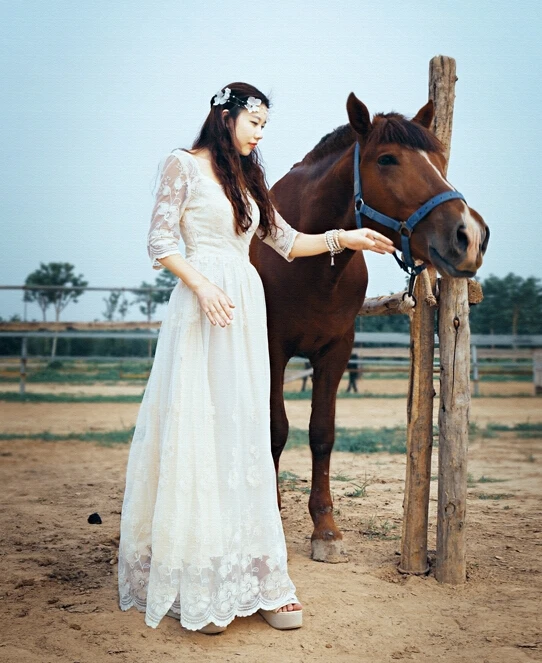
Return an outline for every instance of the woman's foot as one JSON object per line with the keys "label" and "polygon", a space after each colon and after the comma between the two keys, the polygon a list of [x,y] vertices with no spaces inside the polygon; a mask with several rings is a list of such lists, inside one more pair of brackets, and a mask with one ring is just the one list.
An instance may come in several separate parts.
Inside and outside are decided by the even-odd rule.
{"label": "woman's foot", "polygon": [[303,606],[299,603],[290,603],[278,609],[277,608],[276,612],[282,612],[301,611]]}

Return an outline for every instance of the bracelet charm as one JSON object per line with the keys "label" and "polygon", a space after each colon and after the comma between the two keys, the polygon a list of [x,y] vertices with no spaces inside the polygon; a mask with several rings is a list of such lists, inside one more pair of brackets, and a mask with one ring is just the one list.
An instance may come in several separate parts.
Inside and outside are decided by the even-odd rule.
{"label": "bracelet charm", "polygon": [[344,229],[332,229],[334,230],[329,230],[324,233],[325,242],[328,249],[331,255],[331,266],[334,266],[334,256],[344,251],[344,247],[341,247],[339,240],[340,233],[345,232]]}

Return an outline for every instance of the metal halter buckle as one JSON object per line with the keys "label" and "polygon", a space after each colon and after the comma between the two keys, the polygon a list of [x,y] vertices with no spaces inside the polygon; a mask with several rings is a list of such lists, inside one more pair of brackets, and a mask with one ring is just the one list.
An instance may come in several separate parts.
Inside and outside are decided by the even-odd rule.
{"label": "metal halter buckle", "polygon": [[412,229],[411,229],[406,226],[406,222],[401,222],[401,226],[399,230],[399,233],[403,236],[409,238],[412,236]]}

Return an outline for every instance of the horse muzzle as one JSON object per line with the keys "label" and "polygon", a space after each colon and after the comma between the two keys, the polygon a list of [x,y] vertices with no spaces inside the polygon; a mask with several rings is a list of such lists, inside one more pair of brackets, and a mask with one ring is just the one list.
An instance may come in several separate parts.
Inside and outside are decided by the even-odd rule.
{"label": "horse muzzle", "polygon": [[445,224],[451,226],[447,239],[441,233],[435,234],[433,239],[429,239],[428,246],[429,260],[440,273],[453,277],[473,277],[482,264],[484,255],[489,241],[489,229],[479,214],[466,206],[459,219],[454,214],[453,218],[444,212],[437,212],[442,218],[436,223],[436,227],[442,228]]}

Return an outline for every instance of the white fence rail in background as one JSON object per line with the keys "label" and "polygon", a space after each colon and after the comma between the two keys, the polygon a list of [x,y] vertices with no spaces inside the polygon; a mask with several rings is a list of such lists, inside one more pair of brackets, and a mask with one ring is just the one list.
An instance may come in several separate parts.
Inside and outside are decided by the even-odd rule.
{"label": "white fence rail in background", "polygon": [[[471,339],[471,373],[474,394],[479,396],[479,383],[481,374],[524,375],[532,370],[534,391],[535,395],[542,395],[542,349],[542,335],[482,335],[472,334]],[[6,360],[20,358],[20,393],[25,393],[28,356],[28,338],[57,338],[147,340],[158,338],[159,322],[147,323],[126,323],[127,329],[121,329],[123,323],[59,323],[65,329],[57,331],[46,330],[53,323],[43,323],[43,331],[38,330],[42,323],[18,323],[23,329],[6,331],[15,323],[4,323],[0,325],[0,344],[2,338],[22,338],[21,354],[1,357]],[[364,371],[388,373],[407,372],[409,368],[410,334],[381,332],[356,332],[354,352],[357,356],[352,358],[350,366],[357,366],[358,374]],[[61,356],[58,360],[125,361],[149,361],[148,357]],[[307,359],[297,357],[292,359],[292,368],[298,368],[286,378],[287,383],[311,376],[312,369],[303,366]],[[436,347],[434,369],[438,373],[438,336],[435,340]],[[48,360],[46,356],[34,355],[35,360]],[[69,327],[76,326],[77,330]]]}

